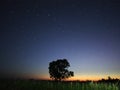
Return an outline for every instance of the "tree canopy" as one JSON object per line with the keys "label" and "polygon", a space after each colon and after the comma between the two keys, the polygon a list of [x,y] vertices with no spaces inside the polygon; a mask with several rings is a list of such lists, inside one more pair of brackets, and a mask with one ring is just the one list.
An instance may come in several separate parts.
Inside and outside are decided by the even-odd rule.
{"label": "tree canopy", "polygon": [[63,79],[64,79],[74,76],[74,72],[73,71],[69,71],[68,68],[69,66],[70,68],[70,65],[68,61],[66,60],[68,59],[58,59],[58,60],[50,62],[49,65],[48,69],[49,69],[50,78],[54,79],[52,80],[61,81]]}

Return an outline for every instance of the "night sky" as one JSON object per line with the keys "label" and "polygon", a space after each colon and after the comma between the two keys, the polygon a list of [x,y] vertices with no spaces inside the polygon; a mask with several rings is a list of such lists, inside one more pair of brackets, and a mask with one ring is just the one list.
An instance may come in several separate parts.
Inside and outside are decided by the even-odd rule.
{"label": "night sky", "polygon": [[0,4],[0,73],[0,77],[16,77],[35,78],[48,79],[49,77],[48,67],[50,62],[54,60],[66,58],[71,65],[69,70],[74,71],[75,76],[70,79],[79,79],[83,80],[88,79],[94,79],[107,78],[108,75],[114,78],[120,78],[120,1],[118,0],[59,0],[2,0]]}

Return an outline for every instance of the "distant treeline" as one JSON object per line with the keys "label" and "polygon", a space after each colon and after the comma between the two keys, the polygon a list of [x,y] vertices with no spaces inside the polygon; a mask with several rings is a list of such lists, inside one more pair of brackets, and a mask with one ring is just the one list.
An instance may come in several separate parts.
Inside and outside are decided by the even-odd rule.
{"label": "distant treeline", "polygon": [[[74,80],[68,81],[66,80],[60,82],[107,82],[105,83],[109,82],[113,83],[120,82],[120,79],[116,78],[111,78],[109,75],[107,79],[102,78],[102,79],[96,81],[90,80],[80,81],[82,80]],[[50,80],[36,79],[32,79],[18,78],[0,78],[0,81],[34,81],[38,82],[39,81],[44,81],[55,82],[57,81]]]}

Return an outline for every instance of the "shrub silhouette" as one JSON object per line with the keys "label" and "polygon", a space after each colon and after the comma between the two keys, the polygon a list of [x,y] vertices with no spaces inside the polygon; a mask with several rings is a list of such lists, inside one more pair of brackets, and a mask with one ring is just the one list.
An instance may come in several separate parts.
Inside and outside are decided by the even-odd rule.
{"label": "shrub silhouette", "polygon": [[74,72],[73,71],[69,71],[68,68],[69,66],[70,68],[70,65],[68,61],[66,60],[68,59],[58,59],[58,60],[50,62],[49,65],[48,69],[49,69],[50,78],[51,78],[56,81],[60,81],[67,78],[74,76]]}

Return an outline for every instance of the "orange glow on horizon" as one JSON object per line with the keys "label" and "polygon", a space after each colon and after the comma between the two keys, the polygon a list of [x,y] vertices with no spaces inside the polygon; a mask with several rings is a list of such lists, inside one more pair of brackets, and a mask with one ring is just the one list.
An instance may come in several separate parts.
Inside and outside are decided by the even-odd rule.
{"label": "orange glow on horizon", "polygon": [[[67,80],[78,80],[82,81],[91,80],[96,81],[102,79],[107,79],[108,77],[108,75],[104,75],[100,76],[101,75],[97,76],[99,75],[85,75],[77,76],[76,74],[76,76],[66,79]],[[50,80],[53,80],[48,76],[50,75],[38,76],[40,75],[35,75],[34,78],[35,79]],[[120,79],[120,75],[115,75],[117,76],[110,75],[111,78],[116,78]]]}

